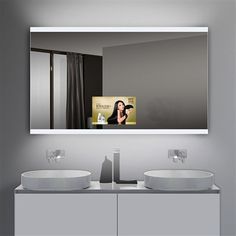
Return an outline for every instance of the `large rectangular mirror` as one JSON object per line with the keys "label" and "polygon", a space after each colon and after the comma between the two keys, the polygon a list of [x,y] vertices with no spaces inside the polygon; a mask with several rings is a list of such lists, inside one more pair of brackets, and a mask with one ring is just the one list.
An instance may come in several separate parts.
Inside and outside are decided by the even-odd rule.
{"label": "large rectangular mirror", "polygon": [[30,33],[31,38],[30,53],[30,128],[31,134],[73,134],[77,133],[92,134],[133,134],[137,133],[152,134],[168,133],[189,134],[208,134],[207,113],[208,91],[208,27],[129,28],[76,28],[30,27]]}

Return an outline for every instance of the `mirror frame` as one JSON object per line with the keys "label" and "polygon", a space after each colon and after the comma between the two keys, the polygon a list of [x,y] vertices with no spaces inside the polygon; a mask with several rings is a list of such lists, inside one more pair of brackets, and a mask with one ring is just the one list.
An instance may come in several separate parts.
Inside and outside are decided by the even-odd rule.
{"label": "mirror frame", "polygon": [[[30,27],[30,33],[35,32],[204,32],[208,33],[208,27]],[[208,129],[97,129],[99,130],[93,129],[30,129],[30,134],[208,134]],[[208,115],[208,77],[207,80],[207,127],[209,126]],[[31,122],[31,116],[30,119]]]}

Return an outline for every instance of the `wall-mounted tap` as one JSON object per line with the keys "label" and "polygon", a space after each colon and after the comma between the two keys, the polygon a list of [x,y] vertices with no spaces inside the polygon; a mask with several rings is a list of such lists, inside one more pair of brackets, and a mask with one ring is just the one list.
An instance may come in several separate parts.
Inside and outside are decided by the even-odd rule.
{"label": "wall-mounted tap", "polygon": [[187,157],[187,150],[185,149],[171,149],[169,150],[168,151],[168,158],[172,160],[173,162],[177,163],[178,161],[182,161],[180,162],[184,163]]}
{"label": "wall-mounted tap", "polygon": [[46,158],[49,163],[53,162],[57,162],[60,161],[60,160],[65,158],[65,150],[57,149],[55,150],[47,150],[46,153]]}

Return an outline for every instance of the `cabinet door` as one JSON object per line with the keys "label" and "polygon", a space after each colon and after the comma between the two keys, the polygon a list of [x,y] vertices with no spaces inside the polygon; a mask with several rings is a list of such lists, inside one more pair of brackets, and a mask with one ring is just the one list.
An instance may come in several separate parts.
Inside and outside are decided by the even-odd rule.
{"label": "cabinet door", "polygon": [[219,230],[220,224],[219,199],[219,194],[118,194],[118,236],[131,236],[135,235],[142,236],[157,236],[161,235],[176,236],[174,235],[183,236],[217,236],[221,234]]}
{"label": "cabinet door", "polygon": [[117,194],[15,194],[15,236],[51,236],[49,235],[58,236],[71,236],[69,235],[78,236],[113,236],[117,235]]}

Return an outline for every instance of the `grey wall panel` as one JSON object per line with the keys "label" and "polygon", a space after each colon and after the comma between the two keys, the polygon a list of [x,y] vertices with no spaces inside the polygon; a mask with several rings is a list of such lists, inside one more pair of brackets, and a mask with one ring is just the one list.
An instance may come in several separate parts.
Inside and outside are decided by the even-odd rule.
{"label": "grey wall panel", "polygon": [[186,37],[191,36],[201,35],[203,33],[197,32],[190,32],[162,33],[142,33],[142,35],[139,33],[122,33],[122,38],[120,37],[120,33],[112,33],[106,34],[106,37],[104,37],[104,33],[95,32],[87,34],[78,32],[69,33],[65,34],[66,33],[35,32],[31,32],[31,47],[45,49],[51,49],[56,50],[76,52],[86,54],[94,55],[98,55],[102,56],[103,51],[103,47],[110,47],[120,45],[124,45],[134,43],[141,43],[149,41],[169,39]]}
{"label": "grey wall panel", "polygon": [[[182,0],[161,0],[157,1],[147,0],[128,0],[124,1],[116,0],[111,1],[101,0],[98,5],[97,0],[57,0],[47,0],[37,1],[26,0],[18,1],[5,1],[7,13],[4,17],[4,26],[2,30],[7,40],[4,45],[6,52],[4,57],[5,67],[2,78],[4,82],[4,94],[0,95],[4,102],[3,111],[6,118],[4,122],[3,132],[4,136],[3,171],[4,178],[3,207],[1,211],[4,217],[0,225],[4,230],[5,236],[13,235],[14,223],[13,189],[20,183],[20,173],[27,170],[38,169],[64,169],[71,168],[92,170],[93,179],[99,179],[101,164],[106,154],[111,159],[113,147],[121,147],[121,177],[142,179],[144,170],[159,168],[182,168],[207,169],[216,173],[215,178],[216,183],[221,187],[221,229],[222,235],[235,235],[235,211],[236,207],[235,196],[235,122],[234,118],[235,100],[235,56],[233,50],[235,46],[235,2],[231,0],[194,0],[190,1]],[[209,36],[209,135],[105,135],[101,136],[93,135],[50,135],[29,135],[29,26],[65,26],[208,26],[210,31]],[[167,157],[168,148],[186,148],[188,152],[188,159],[183,165],[170,162]],[[45,158],[45,151],[49,148],[60,148],[66,150],[66,159],[54,165],[47,162]]]}
{"label": "grey wall panel", "polygon": [[[3,150],[4,146],[3,142],[4,138],[4,129],[3,131],[4,123],[4,100],[3,102],[4,97],[3,92],[4,94],[4,71],[3,73],[4,67],[4,55],[5,51],[4,44],[5,37],[4,36],[4,23],[3,25],[4,19],[4,3],[0,2],[0,27],[1,31],[0,36],[0,82],[0,209],[1,209],[3,209],[4,206],[3,189],[4,182],[3,181],[4,176],[3,171],[3,164],[4,152]],[[0,235],[3,235],[3,225],[4,211],[0,210],[0,231]]]}
{"label": "grey wall panel", "polygon": [[165,40],[160,41],[125,45],[126,46],[117,46],[104,48],[103,63],[103,87],[104,95],[111,96],[136,96],[137,110],[137,124],[134,128],[161,129],[207,129],[207,78],[208,74],[207,65],[207,35],[191,37]]}

